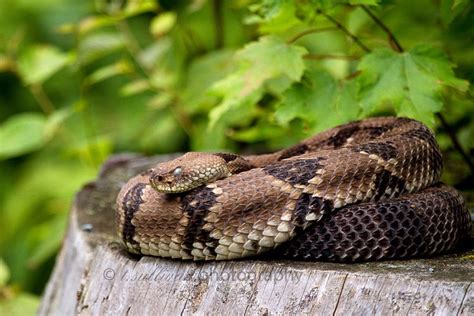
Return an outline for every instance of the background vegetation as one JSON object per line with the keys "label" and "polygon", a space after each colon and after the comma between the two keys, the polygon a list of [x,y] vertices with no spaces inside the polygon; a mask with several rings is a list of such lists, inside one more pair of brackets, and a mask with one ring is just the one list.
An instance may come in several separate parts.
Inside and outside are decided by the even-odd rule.
{"label": "background vegetation", "polygon": [[468,0],[379,1],[375,0],[237,0],[233,1],[111,0],[80,1],[68,0],[0,0],[0,188],[0,312],[33,312],[49,275],[65,229],[68,211],[73,195],[85,182],[94,178],[101,163],[113,152],[134,151],[150,154],[190,150],[266,151],[281,148],[334,125],[369,116],[391,114],[409,116],[423,121],[435,130],[445,155],[446,168],[444,180],[464,191],[468,197],[473,188],[473,166],[469,161],[474,149],[474,107],[472,102],[474,73],[474,5]]}

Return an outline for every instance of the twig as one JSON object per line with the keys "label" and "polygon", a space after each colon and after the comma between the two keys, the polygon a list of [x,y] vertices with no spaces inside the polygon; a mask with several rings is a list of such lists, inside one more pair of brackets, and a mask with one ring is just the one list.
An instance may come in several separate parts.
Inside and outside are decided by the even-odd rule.
{"label": "twig", "polygon": [[389,43],[394,50],[398,52],[403,52],[404,50],[394,35],[388,27],[376,16],[365,6],[363,4],[361,7],[382,30],[386,33],[388,37]]}
{"label": "twig", "polygon": [[353,34],[339,22],[336,20],[331,16],[320,10],[317,10],[317,14],[318,13],[324,16],[324,17],[335,25],[343,32],[348,36],[360,47],[366,52],[368,53],[371,51],[366,45],[362,43],[358,37]]}
{"label": "twig", "polygon": [[215,46],[216,44],[216,49],[219,49],[223,47],[224,43],[224,25],[223,20],[222,1],[220,0],[213,0],[212,5],[213,10],[214,24],[216,41]]}
{"label": "twig", "polygon": [[458,140],[456,135],[453,131],[451,127],[441,113],[436,113],[436,115],[440,121],[445,131],[448,135],[455,149],[459,152],[463,159],[469,167],[471,171],[472,174],[474,174],[474,165],[470,159],[468,155],[463,149]]}
{"label": "twig", "polygon": [[360,72],[362,71],[358,70],[354,72],[345,77],[344,80],[351,80],[357,77],[362,73]]}
{"label": "twig", "polygon": [[45,92],[41,84],[34,84],[30,86],[30,90],[35,99],[45,114],[51,114],[55,109],[54,105]]}
{"label": "twig", "polygon": [[[454,147],[459,153],[465,162],[469,167],[473,175],[474,173],[474,165],[467,153],[463,149],[459,142],[455,133],[447,121],[442,114],[438,112],[436,115],[439,120],[445,131],[449,137]],[[362,8],[369,16],[387,35],[391,46],[395,51],[400,52],[405,51],[391,30],[376,16],[365,6],[361,6]]]}
{"label": "twig", "polygon": [[306,30],[296,34],[288,40],[287,39],[287,44],[290,44],[298,40],[302,37],[311,34],[318,33],[328,31],[336,30],[339,28],[335,27],[326,27],[322,28],[314,28]]}
{"label": "twig", "polygon": [[349,60],[356,60],[360,59],[360,56],[352,55],[342,55],[324,54],[307,54],[303,56],[303,59],[312,60],[334,59]]}

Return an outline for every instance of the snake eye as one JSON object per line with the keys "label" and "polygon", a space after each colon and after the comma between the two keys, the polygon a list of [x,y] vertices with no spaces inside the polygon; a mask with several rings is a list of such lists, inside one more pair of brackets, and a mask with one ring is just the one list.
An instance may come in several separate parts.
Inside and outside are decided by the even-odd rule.
{"label": "snake eye", "polygon": [[173,172],[173,175],[176,176],[180,176],[182,173],[182,169],[181,167],[177,167]]}

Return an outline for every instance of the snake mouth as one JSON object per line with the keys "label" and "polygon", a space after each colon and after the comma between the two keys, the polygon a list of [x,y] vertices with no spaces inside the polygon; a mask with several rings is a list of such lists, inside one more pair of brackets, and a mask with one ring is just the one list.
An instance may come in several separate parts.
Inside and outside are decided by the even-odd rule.
{"label": "snake mouth", "polygon": [[165,185],[157,186],[151,186],[157,191],[163,193],[180,193],[188,191],[188,189],[179,187],[163,186]]}
{"label": "snake mouth", "polygon": [[[180,193],[185,192],[190,190],[190,183],[176,182],[164,182],[160,175],[155,175],[150,178],[149,182],[153,189],[158,192],[171,194],[174,193]],[[193,188],[192,186],[191,189]]]}

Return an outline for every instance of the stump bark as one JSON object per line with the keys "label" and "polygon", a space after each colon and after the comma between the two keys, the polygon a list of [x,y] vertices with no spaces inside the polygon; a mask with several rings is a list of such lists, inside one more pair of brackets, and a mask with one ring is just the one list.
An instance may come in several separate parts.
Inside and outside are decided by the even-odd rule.
{"label": "stump bark", "polygon": [[464,251],[435,258],[358,264],[337,264],[333,263],[250,260],[223,262],[183,262],[150,257],[133,257],[124,251],[115,233],[114,202],[120,187],[131,177],[157,163],[174,157],[162,156],[147,158],[131,155],[119,155],[111,158],[104,165],[97,180],[88,184],[77,194],[70,214],[69,227],[52,275],[45,291],[39,311],[39,315],[79,315],[126,314],[134,315],[213,314],[242,315],[265,314],[367,315],[372,314],[382,315],[391,314],[474,315],[474,250],[472,244]]}

